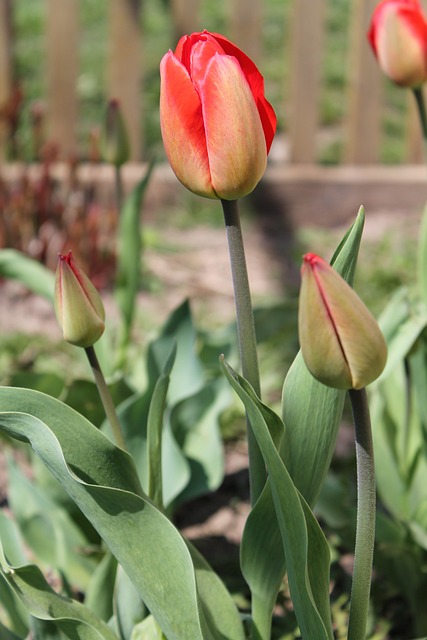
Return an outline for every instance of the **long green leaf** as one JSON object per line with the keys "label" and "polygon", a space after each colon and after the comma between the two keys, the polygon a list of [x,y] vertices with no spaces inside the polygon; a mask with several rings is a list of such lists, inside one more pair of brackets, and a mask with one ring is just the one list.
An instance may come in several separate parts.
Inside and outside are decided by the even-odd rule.
{"label": "long green leaf", "polygon": [[[298,354],[285,380],[282,409],[285,426],[284,441],[282,448],[286,465],[293,480],[309,504],[313,504],[317,497],[323,480],[329,467],[344,403],[344,393],[327,388],[316,381],[307,370],[300,353]],[[241,561],[242,571],[252,593],[254,610],[254,624],[262,627],[264,635],[269,627],[273,608],[281,582],[286,570],[286,565],[273,503],[271,488],[268,483],[247,519],[241,546]],[[364,221],[363,208],[336,250],[332,260],[336,269],[351,282],[353,277]]]}
{"label": "long green leaf", "polygon": [[0,251],[0,277],[17,280],[26,286],[29,290],[50,300],[53,300],[54,288],[54,274],[48,269],[42,265],[37,261],[26,256],[22,253],[13,249],[4,249]]}
{"label": "long green leaf", "polygon": [[[332,457],[344,404],[345,392],[330,389],[315,380],[306,367],[300,352],[287,374],[283,389],[282,408],[282,417],[286,427],[285,436],[285,463],[296,486],[310,505],[314,504],[318,496]],[[340,244],[331,262],[336,270],[352,285],[364,223],[364,212],[362,207],[355,221]]]}
{"label": "long green leaf", "polygon": [[122,314],[125,327],[126,335],[129,335],[134,315],[136,296],[140,285],[142,240],[141,235],[141,209],[144,195],[150,179],[154,165],[153,161],[148,167],[144,177],[129,195],[120,214],[118,234],[118,260],[115,292],[117,301]]}
{"label": "long green leaf", "polygon": [[81,590],[85,591],[91,575],[95,568],[95,561],[87,556],[84,549],[88,547],[88,541],[64,509],[59,506],[35,485],[26,478],[15,464],[9,463],[8,468],[10,505],[21,532],[28,546],[39,560],[49,567],[61,571],[68,581]]}
{"label": "long green leaf", "polygon": [[27,565],[20,567],[11,567],[7,562],[0,542],[0,569],[3,576],[29,612],[37,618],[53,621],[69,640],[118,640],[115,635],[104,622],[99,619],[88,609],[82,604],[70,599],[59,595],[49,586],[40,570],[35,565]]}
{"label": "long green leaf", "polygon": [[243,402],[266,464],[268,470],[274,504],[281,535],[288,572],[290,591],[302,636],[308,640],[331,640],[333,635],[330,617],[329,598],[329,549],[325,538],[314,516],[302,497],[296,489],[274,443],[264,417],[270,414],[272,422],[276,422],[278,417],[259,401],[248,383],[223,362],[222,365],[227,378]]}
{"label": "long green leaf", "polygon": [[[62,485],[103,538],[132,581],[169,640],[220,638],[215,631],[207,627],[202,610],[200,610],[193,564],[185,542],[172,524],[143,494],[131,456],[117,448],[98,430],[81,416],[58,401],[43,394],[22,389],[0,388],[0,406],[5,413],[0,413],[0,429],[12,437],[29,441],[34,450]],[[16,407],[21,409],[23,413],[16,413]]]}

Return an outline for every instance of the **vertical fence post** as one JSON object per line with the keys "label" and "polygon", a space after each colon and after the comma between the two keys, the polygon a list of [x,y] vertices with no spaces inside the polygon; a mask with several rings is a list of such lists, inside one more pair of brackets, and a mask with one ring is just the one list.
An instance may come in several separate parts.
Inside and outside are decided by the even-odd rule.
{"label": "vertical fence post", "polygon": [[[10,95],[12,79],[12,44],[11,21],[11,0],[0,0],[0,108],[6,101]],[[7,131],[6,123],[3,123],[0,118],[0,161],[4,161],[6,157]]]}
{"label": "vertical fence post", "polygon": [[231,40],[258,64],[260,63],[262,48],[262,4],[261,0],[251,0],[251,3],[246,0],[233,0],[230,4],[230,34]]}
{"label": "vertical fence post", "polygon": [[126,124],[131,146],[131,160],[139,160],[141,155],[142,141],[142,126],[141,122],[142,100],[142,39],[140,15],[141,0],[110,0],[109,25],[109,43],[108,84],[109,98],[119,99],[121,105],[124,119]]}
{"label": "vertical fence post", "polygon": [[200,0],[171,0],[171,5],[172,17],[174,28],[174,34],[175,42],[177,42],[182,35],[189,34],[200,30]]}
{"label": "vertical fence post", "polygon": [[368,30],[372,14],[378,0],[353,0],[351,23],[350,46],[348,103],[346,126],[346,146],[344,156],[344,162],[351,164],[367,164],[379,162],[381,90],[382,77],[376,61],[368,43],[366,35]]}
{"label": "vertical fence post", "polygon": [[48,133],[50,139],[59,145],[60,155],[65,156],[76,152],[77,95],[78,41],[78,6],[75,0],[47,0],[47,25],[46,29],[47,47],[47,111]]}
{"label": "vertical fence post", "polygon": [[315,161],[316,155],[316,137],[319,115],[319,101],[321,81],[321,70],[324,27],[324,16],[325,4],[324,0],[298,0],[294,5],[294,13],[292,18],[291,31],[292,35],[291,72],[290,136],[291,156],[291,161],[295,163],[311,163]]}

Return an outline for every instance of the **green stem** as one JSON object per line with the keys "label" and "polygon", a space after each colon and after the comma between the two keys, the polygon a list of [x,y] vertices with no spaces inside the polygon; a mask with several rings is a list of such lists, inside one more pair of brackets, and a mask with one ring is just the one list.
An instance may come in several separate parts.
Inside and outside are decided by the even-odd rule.
{"label": "green stem", "polygon": [[121,166],[115,165],[114,169],[115,171],[115,182],[116,200],[116,204],[119,217],[120,215],[123,204],[123,182],[122,177]]}
{"label": "green stem", "polygon": [[348,640],[365,640],[371,582],[375,532],[376,503],[374,458],[370,418],[366,390],[349,390],[354,420],[355,428],[357,471],[357,517],[353,580],[352,586],[348,634]]}
{"label": "green stem", "polygon": [[413,89],[413,93],[416,101],[419,118],[421,126],[424,144],[424,158],[427,163],[427,115],[422,87],[418,87]]}
{"label": "green stem", "polygon": [[[260,380],[258,362],[255,330],[251,299],[242,234],[238,210],[237,201],[229,201],[221,200],[226,228],[235,300],[237,327],[239,347],[243,377],[252,385],[256,394],[260,397]],[[249,422],[247,420],[247,429],[251,504],[254,505],[262,491],[266,480],[266,471],[264,461],[257,442]]]}
{"label": "green stem", "polygon": [[98,360],[93,345],[85,349],[94,377],[106,416],[110,423],[115,441],[117,445],[125,451],[126,447],[122,432],[121,426],[117,415],[116,410]]}
{"label": "green stem", "polygon": [[252,621],[250,640],[266,640],[271,637],[272,611],[272,607],[266,605],[265,600],[256,596],[255,594],[252,594],[251,605],[251,613]]}

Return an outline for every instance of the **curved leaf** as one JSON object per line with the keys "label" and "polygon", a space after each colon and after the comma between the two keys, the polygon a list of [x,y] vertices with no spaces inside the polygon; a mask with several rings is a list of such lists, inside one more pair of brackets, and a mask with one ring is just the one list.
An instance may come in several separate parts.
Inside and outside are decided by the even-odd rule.
{"label": "curved leaf", "polygon": [[28,565],[20,567],[12,567],[7,563],[0,541],[0,569],[3,576],[29,612],[37,618],[54,621],[60,630],[71,640],[118,640],[115,635],[104,622],[100,620],[88,609],[78,602],[59,595],[49,586],[40,570],[35,565]]}
{"label": "curved leaf", "polygon": [[[131,457],[116,447],[101,433],[81,416],[58,401],[39,393],[20,389],[0,388],[0,406],[5,412],[0,415],[0,428],[11,436],[28,441],[53,474],[61,483],[78,506],[99,532],[134,584],[170,640],[181,640],[185,637],[203,640],[203,622],[200,618],[193,565],[185,543],[179,533],[165,516],[157,510],[143,494]],[[25,413],[6,413],[18,407],[25,409]]]}
{"label": "curved leaf", "polygon": [[[285,464],[296,486],[310,505],[315,503],[329,467],[335,445],[346,392],[331,389],[316,381],[306,367],[300,352],[295,359],[286,377],[283,389],[282,406],[282,417],[286,427],[285,436]],[[359,248],[364,225],[364,211],[361,207],[355,221],[346,234],[335,252],[331,262],[334,267],[350,285],[353,281]]]}
{"label": "curved leaf", "polygon": [[329,566],[330,560],[328,544],[314,516],[303,498],[296,489],[274,443],[265,419],[269,414],[272,424],[276,423],[279,418],[258,400],[250,385],[227,365],[224,361],[222,365],[227,378],[243,402],[263,456],[269,475],[273,500],[281,535],[288,572],[290,591],[302,637],[320,640],[331,640],[333,635],[330,617],[329,596]]}
{"label": "curved leaf", "polygon": [[53,301],[55,276],[52,272],[37,261],[28,257],[24,254],[13,249],[4,249],[0,251],[0,277],[17,280],[23,284],[34,293]]}

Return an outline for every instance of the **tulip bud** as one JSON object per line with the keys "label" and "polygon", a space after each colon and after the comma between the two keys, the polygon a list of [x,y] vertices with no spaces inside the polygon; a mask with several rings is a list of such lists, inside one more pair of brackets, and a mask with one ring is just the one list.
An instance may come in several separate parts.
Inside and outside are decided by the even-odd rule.
{"label": "tulip bud", "polygon": [[382,70],[396,84],[403,87],[419,87],[427,78],[427,25],[419,0],[384,0],[379,3],[374,12],[368,36],[369,41]]}
{"label": "tulip bud", "polygon": [[116,100],[111,100],[108,102],[102,130],[100,143],[101,147],[101,153],[103,160],[117,167],[119,167],[129,160],[129,142],[125,124],[122,115],[119,102]]}
{"label": "tulip bud", "polygon": [[86,275],[81,271],[74,261],[70,250],[67,256],[60,255],[56,274],[54,303],[56,316],[63,333],[64,339],[72,344],[85,348],[93,345],[100,338],[104,331],[105,312],[101,298],[98,292]]}
{"label": "tulip bud", "polygon": [[339,389],[361,389],[377,378],[383,370],[386,362],[387,354],[386,344],[376,321],[354,291],[330,265],[319,257],[310,253],[305,255],[301,272],[302,278],[299,307],[299,336],[303,358],[312,375],[325,385]]}
{"label": "tulip bud", "polygon": [[264,95],[264,81],[255,64],[237,47],[221,35],[205,31],[181,38],[174,53],[170,50],[161,61],[160,121],[165,150],[173,170],[180,181],[194,193],[210,198],[234,200],[251,192],[264,174],[268,154],[276,128],[276,115]]}

